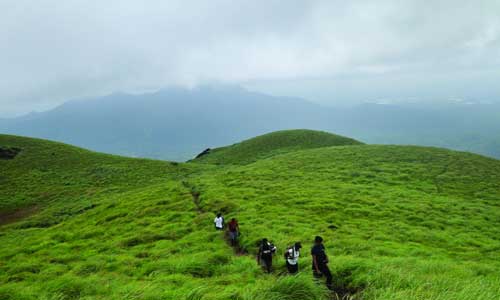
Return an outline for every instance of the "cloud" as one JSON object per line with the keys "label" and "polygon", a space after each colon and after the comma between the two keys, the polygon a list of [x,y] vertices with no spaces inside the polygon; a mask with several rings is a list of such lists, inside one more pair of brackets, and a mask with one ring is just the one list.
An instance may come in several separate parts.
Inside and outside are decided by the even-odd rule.
{"label": "cloud", "polygon": [[209,81],[239,83],[273,80],[294,80],[349,75],[383,74],[441,72],[452,73],[456,70],[489,70],[500,65],[500,1],[426,1],[294,1],[233,1],[227,0],[197,1],[135,1],[127,0],[106,1],[4,0],[0,4],[0,114],[16,113],[55,105],[68,98],[97,95],[119,90],[126,91],[158,88],[169,85],[183,85],[190,86]]}

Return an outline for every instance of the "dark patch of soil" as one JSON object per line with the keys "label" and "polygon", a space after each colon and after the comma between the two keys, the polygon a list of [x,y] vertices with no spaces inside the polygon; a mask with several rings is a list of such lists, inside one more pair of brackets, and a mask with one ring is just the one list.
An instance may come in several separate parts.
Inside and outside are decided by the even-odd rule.
{"label": "dark patch of soil", "polygon": [[10,159],[14,159],[22,149],[14,147],[0,147],[0,159],[8,160]]}
{"label": "dark patch of soil", "polygon": [[335,287],[333,290],[333,295],[332,299],[339,300],[353,300],[360,299],[360,295],[363,290],[362,288],[351,288],[347,289]]}
{"label": "dark patch of soil", "polygon": [[0,212],[0,226],[15,222],[29,216],[35,214],[39,209],[38,205],[25,208],[21,209],[11,212]]}
{"label": "dark patch of soil", "polygon": [[333,273],[333,291],[336,299],[343,300],[350,300],[361,299],[363,290],[367,287],[365,283],[353,283],[353,274],[351,269],[345,269],[340,271]]}

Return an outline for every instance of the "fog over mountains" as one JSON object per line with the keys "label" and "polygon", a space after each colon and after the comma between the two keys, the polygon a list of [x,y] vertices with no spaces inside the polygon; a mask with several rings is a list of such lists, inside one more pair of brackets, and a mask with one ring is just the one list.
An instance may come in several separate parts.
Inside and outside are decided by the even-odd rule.
{"label": "fog over mountains", "polygon": [[205,86],[192,89],[170,88],[151,93],[133,94],[116,93],[103,97],[68,102],[50,111],[31,114],[17,118],[0,120],[0,132],[49,139],[72,144],[98,151],[130,156],[146,157],[181,161],[189,159],[206,148],[225,145],[268,132],[283,129],[304,128],[328,131],[352,137],[368,143],[414,144],[443,147],[474,152],[500,158],[500,104],[448,102],[437,104],[364,104],[346,108],[326,107],[298,98],[278,97],[248,91],[242,88],[230,86],[214,87]]}

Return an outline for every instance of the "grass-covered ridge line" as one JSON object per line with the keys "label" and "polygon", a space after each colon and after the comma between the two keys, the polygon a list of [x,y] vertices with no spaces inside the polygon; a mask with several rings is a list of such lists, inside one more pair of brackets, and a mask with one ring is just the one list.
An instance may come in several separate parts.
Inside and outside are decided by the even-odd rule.
{"label": "grass-covered ridge line", "polygon": [[[1,172],[0,204],[14,194],[18,208],[27,199],[31,206],[40,200],[44,203],[39,213],[23,220],[0,227],[0,299],[241,299],[329,299],[323,284],[314,283],[310,270],[309,248],[314,235],[321,234],[325,239],[336,287],[356,293],[354,299],[414,300],[427,299],[458,300],[478,299],[497,300],[500,293],[500,282],[498,254],[500,247],[500,161],[471,154],[435,148],[404,146],[357,145],[322,147],[289,151],[242,165],[217,165],[200,163],[174,164],[168,162],[132,159],[105,155],[46,141],[3,136],[1,146],[18,147],[23,149],[14,160],[0,161]],[[213,211],[224,210],[226,218],[238,217],[242,231],[242,244],[250,253],[246,256],[235,256],[224,240],[222,234],[213,230]],[[275,274],[266,275],[255,264],[256,241],[267,236],[278,245]],[[284,270],[282,252],[294,240],[301,240],[305,246],[300,262],[301,273],[297,278],[277,275]],[[58,190],[50,199],[38,198],[37,190]],[[34,159],[54,150],[68,155],[46,157],[47,162]],[[92,171],[101,163],[110,172],[98,176]],[[40,177],[40,168],[56,178]],[[197,202],[193,202],[193,191],[200,194]]]}
{"label": "grass-covered ridge line", "polygon": [[360,145],[362,143],[353,139],[325,132],[302,129],[303,130],[286,130],[274,132],[255,137],[230,146],[212,149],[209,154],[202,156],[194,161],[215,164],[223,164],[242,165],[257,161],[257,160],[271,157],[276,155],[290,152],[300,150],[333,146],[354,145]]}

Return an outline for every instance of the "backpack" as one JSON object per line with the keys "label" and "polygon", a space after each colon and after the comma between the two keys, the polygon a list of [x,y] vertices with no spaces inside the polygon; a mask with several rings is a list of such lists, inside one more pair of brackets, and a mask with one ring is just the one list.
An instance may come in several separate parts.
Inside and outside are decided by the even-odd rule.
{"label": "backpack", "polygon": [[[287,247],[286,252],[285,250],[284,256],[285,260],[291,259],[295,258],[293,257],[295,253],[294,254],[295,250],[294,247]],[[290,250],[292,250],[292,253],[290,253]]]}
{"label": "backpack", "polygon": [[277,248],[271,243],[266,243],[268,244],[261,244],[260,248],[259,249],[259,255],[263,257],[265,256],[268,257],[272,257],[272,256],[276,251]]}

